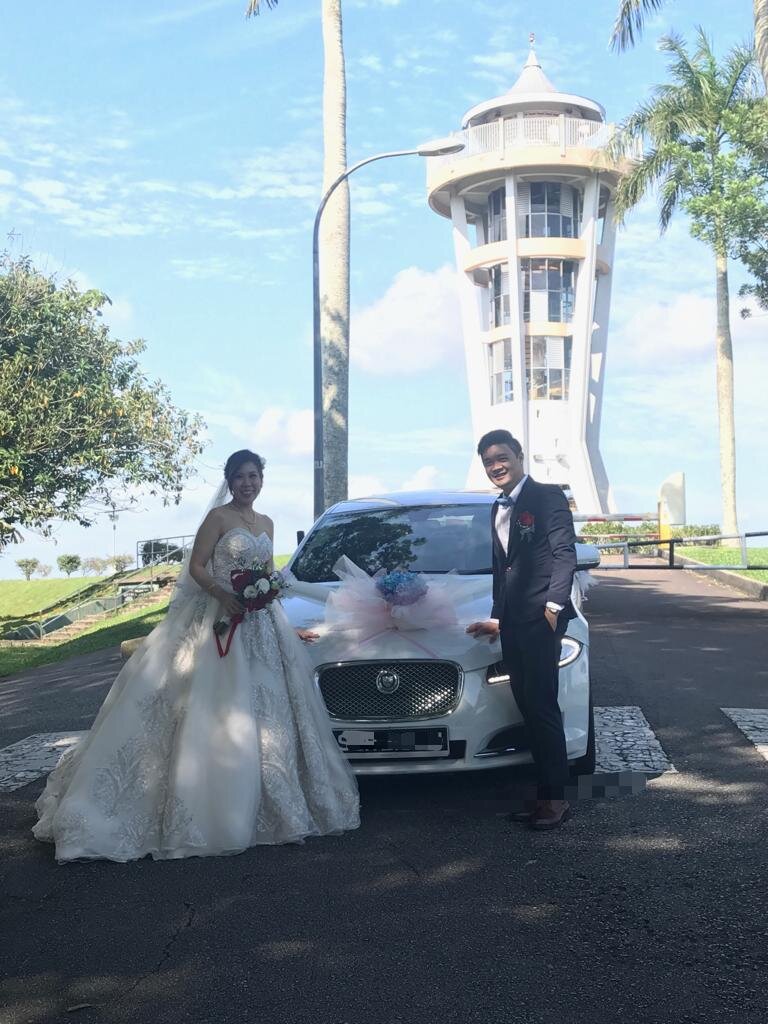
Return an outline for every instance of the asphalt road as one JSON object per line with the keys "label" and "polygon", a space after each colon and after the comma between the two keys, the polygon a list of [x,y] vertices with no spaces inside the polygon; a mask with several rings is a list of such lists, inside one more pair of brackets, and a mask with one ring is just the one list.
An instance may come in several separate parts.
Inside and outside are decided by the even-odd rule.
{"label": "asphalt road", "polygon": [[[362,781],[363,825],[359,832],[291,847],[259,848],[234,857],[152,863],[55,865],[50,848],[32,841],[33,805],[42,782],[0,796],[0,976],[0,1021],[5,1024],[63,1021],[222,1024],[343,1024],[405,1022],[433,1024],[572,1024],[576,1022],[765,1022],[768,1013],[767,762],[718,709],[722,707],[768,707],[768,604],[751,602],[731,590],[679,573],[602,574],[589,599],[595,698],[599,705],[639,705],[676,767],[637,793],[579,800],[573,820],[555,834],[537,834],[504,821],[507,782],[497,777]],[[0,683],[0,747],[36,732],[87,728],[120,661],[101,654]]]}

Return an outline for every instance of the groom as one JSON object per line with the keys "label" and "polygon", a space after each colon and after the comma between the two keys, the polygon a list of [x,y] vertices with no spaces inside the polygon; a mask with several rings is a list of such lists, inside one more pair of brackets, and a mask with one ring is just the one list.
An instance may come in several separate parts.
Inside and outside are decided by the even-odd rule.
{"label": "groom", "polygon": [[507,430],[494,430],[482,436],[477,449],[489,480],[502,491],[492,510],[493,567],[493,607],[491,620],[471,624],[466,631],[475,636],[500,637],[504,662],[510,674],[513,693],[525,723],[538,780],[537,799],[529,810],[509,816],[514,820],[525,821],[536,830],[556,829],[570,816],[570,806],[563,796],[568,777],[565,737],[558,701],[558,669],[561,641],[569,620],[576,614],[569,598],[576,565],[575,538],[572,515],[561,487],[537,483],[524,473],[522,446]]}

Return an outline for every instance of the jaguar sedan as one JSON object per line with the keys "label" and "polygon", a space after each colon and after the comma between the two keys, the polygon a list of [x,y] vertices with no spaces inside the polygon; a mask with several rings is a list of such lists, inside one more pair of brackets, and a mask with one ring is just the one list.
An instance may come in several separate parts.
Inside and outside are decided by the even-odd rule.
{"label": "jaguar sedan", "polygon": [[[321,638],[308,648],[314,660],[317,683],[332,722],[334,734],[358,774],[380,774],[465,771],[524,764],[532,760],[522,719],[511,689],[498,642],[476,640],[463,634],[464,624],[489,617],[491,606],[492,560],[490,517],[493,495],[471,492],[432,491],[424,493],[397,493],[339,503],[327,510],[303,539],[287,566],[294,579],[283,604],[294,627],[323,627],[329,594],[342,586],[333,569],[343,555],[372,578],[382,570],[415,572],[426,584],[451,595],[457,621],[449,643],[446,630],[388,628],[348,633],[320,628]],[[594,771],[595,745],[589,670],[589,629],[582,612],[580,577],[577,573],[572,595],[577,612],[562,641],[559,700],[563,716],[569,762],[575,775]],[[600,564],[595,546],[576,544],[580,571]]]}

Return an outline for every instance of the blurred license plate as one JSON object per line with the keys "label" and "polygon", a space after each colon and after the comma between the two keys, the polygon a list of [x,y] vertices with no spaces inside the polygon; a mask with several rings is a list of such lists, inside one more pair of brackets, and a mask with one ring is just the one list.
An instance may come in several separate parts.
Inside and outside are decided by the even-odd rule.
{"label": "blurred license plate", "polygon": [[449,756],[448,730],[443,728],[434,729],[398,730],[386,729],[362,730],[355,729],[333,730],[340,747],[351,758],[368,757],[395,757],[404,758]]}

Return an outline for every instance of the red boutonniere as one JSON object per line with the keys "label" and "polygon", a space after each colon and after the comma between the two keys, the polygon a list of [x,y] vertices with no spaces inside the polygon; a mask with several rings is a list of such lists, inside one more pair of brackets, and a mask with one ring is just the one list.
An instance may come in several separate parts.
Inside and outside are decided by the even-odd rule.
{"label": "red boutonniere", "polygon": [[535,529],[535,518],[529,511],[522,511],[517,518],[516,523],[522,539],[530,543]]}

